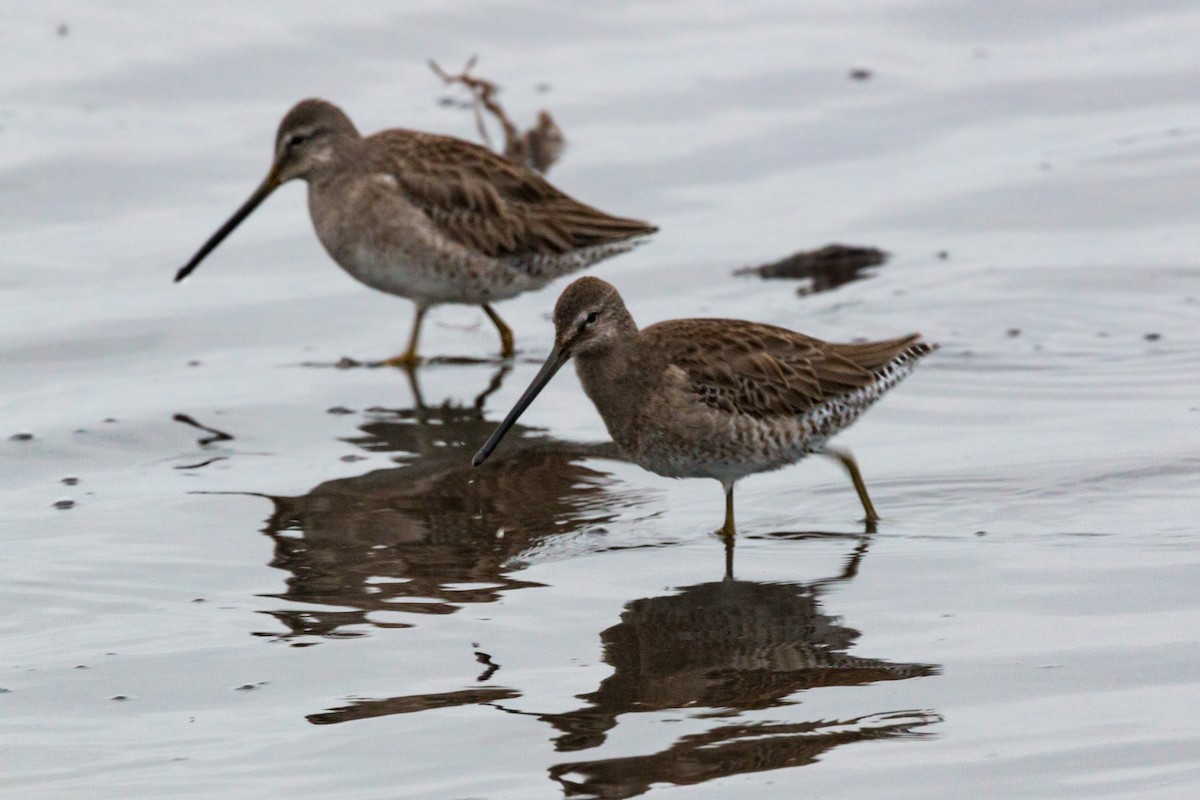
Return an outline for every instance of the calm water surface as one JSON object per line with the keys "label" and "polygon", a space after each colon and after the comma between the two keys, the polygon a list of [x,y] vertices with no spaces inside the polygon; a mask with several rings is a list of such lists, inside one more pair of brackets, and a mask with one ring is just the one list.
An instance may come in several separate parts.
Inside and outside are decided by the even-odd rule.
{"label": "calm water surface", "polygon": [[[187,6],[50,2],[7,9],[0,38],[0,787],[5,797],[510,798],[548,797],[1194,798],[1200,790],[1200,232],[1200,9],[1184,3],[997,4],[926,2],[705,4],[221,3]],[[364,130],[400,125],[475,137],[471,115],[448,105],[425,59],[456,69],[474,52],[518,122],[550,107],[570,142],[551,178],[584,201],[661,225],[654,243],[593,270],[620,287],[640,322],[697,314],[755,318],[835,340],[922,331],[943,348],[847,435],[885,520],[872,532],[857,521],[859,503],[835,464],[816,460],[741,484],[736,551],[711,535],[723,512],[715,482],[668,482],[621,461],[568,371],[542,395],[485,470],[471,470],[468,458],[525,386],[552,340],[547,314],[561,285],[503,304],[523,353],[513,365],[436,363],[417,372],[332,368],[344,356],[379,359],[402,349],[413,307],[347,280],[318,247],[298,185],[283,189],[182,287],[170,283],[175,269],[265,174],[277,119],[298,98],[319,94],[340,103]],[[882,247],[892,258],[835,289],[733,276],[733,270],[832,242]],[[490,355],[496,335],[478,310],[446,307],[427,321],[428,353]]]}

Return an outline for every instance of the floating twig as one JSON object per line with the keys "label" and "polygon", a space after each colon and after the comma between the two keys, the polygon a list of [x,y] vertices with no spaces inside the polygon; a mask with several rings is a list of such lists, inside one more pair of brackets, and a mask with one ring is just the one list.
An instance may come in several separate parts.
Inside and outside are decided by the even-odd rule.
{"label": "floating twig", "polygon": [[[429,65],[436,75],[449,85],[458,84],[463,86],[471,93],[471,104],[480,138],[487,147],[501,153],[507,159],[545,174],[560,157],[565,147],[565,137],[547,110],[539,111],[535,126],[522,133],[509,117],[496,97],[501,89],[495,82],[470,74],[477,62],[477,56],[472,56],[460,73],[449,74],[431,59]],[[503,148],[496,148],[487,129],[484,112],[490,114],[500,126],[504,136]]]}

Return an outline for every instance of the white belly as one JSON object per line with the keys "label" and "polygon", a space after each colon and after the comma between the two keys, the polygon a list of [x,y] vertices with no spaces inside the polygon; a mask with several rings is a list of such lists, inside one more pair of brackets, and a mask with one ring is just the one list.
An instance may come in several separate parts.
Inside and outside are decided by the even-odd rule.
{"label": "white belly", "polygon": [[318,238],[335,262],[357,280],[377,290],[411,299],[423,305],[450,303],[479,304],[507,299],[538,286],[529,275],[501,261],[484,256],[440,235],[420,210],[388,194],[388,186],[356,185],[353,194],[343,194],[336,203],[317,203],[310,185],[309,206]]}

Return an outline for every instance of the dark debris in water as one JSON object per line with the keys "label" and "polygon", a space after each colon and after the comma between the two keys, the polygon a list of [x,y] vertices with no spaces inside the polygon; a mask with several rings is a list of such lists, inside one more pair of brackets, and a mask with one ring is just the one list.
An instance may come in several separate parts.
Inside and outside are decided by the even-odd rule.
{"label": "dark debris in water", "polygon": [[33,434],[28,432],[19,432],[10,436],[10,441],[29,441],[34,438]]}
{"label": "dark debris in water", "polygon": [[500,669],[500,665],[495,663],[489,654],[477,650],[474,654],[478,663],[485,665],[486,669],[476,678],[477,682],[484,682],[488,680]]}
{"label": "dark debris in water", "polygon": [[811,281],[811,285],[797,290],[800,295],[812,294],[830,290],[867,276],[860,274],[863,270],[883,264],[889,256],[888,252],[872,247],[853,246],[833,243],[815,250],[801,251],[780,260],[755,267],[742,268],[735,271],[734,275],[756,275],[765,279],[806,279]]}
{"label": "dark debris in water", "polygon": [[202,468],[221,461],[228,460],[228,456],[216,456],[199,462],[183,465],[178,465],[173,469],[182,470],[190,470]]}
{"label": "dark debris in water", "polygon": [[234,439],[232,435],[216,429],[203,425],[187,414],[177,413],[172,417],[173,421],[179,422],[201,430],[212,435],[197,440],[197,443],[202,447],[221,441],[230,441]]}
{"label": "dark debris in water", "polygon": [[64,485],[71,486],[79,485],[79,477],[69,476],[61,479],[61,483]]}
{"label": "dark debris in water", "polygon": [[849,71],[849,76],[852,80],[859,81],[865,81],[871,78],[873,74],[871,70],[863,68],[856,68]]}
{"label": "dark debris in water", "polygon": [[70,499],[61,499],[53,503],[53,508],[61,510],[68,510],[74,508],[76,504],[74,500]]}
{"label": "dark debris in water", "polygon": [[1159,341],[1162,337],[1161,333],[1149,332],[1144,335],[1143,338],[1146,341]]}

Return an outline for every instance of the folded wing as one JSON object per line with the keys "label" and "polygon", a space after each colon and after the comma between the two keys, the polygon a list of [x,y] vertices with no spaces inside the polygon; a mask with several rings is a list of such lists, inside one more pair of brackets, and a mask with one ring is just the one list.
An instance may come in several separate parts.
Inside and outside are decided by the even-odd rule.
{"label": "folded wing", "polygon": [[828,343],[775,326],[726,320],[692,319],[662,323],[647,328],[644,333],[665,344],[670,363],[687,374],[690,390],[709,406],[726,413],[747,415],[759,418],[788,417],[804,414],[823,402],[878,381],[880,372],[897,363],[930,351],[917,334],[890,340],[853,344]]}
{"label": "folded wing", "polygon": [[388,147],[376,149],[382,162],[371,165],[374,170],[393,175],[405,200],[423,211],[438,230],[449,239],[490,257],[519,259],[535,256],[564,255],[576,250],[623,241],[654,233],[658,228],[641,221],[613,216],[571,198],[529,169],[511,163],[486,148],[457,139],[413,131],[392,130],[375,135],[389,139]]}

